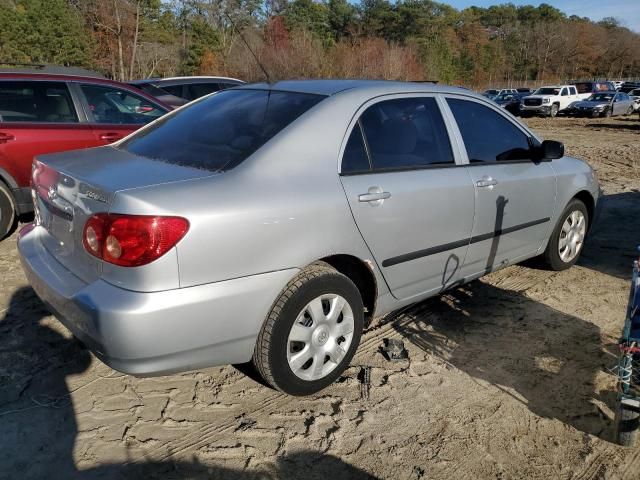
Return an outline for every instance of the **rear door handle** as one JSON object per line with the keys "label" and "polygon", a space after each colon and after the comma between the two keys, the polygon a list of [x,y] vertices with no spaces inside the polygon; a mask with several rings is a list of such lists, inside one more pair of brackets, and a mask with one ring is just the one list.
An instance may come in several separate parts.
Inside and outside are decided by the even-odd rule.
{"label": "rear door handle", "polygon": [[0,132],[0,143],[5,143],[9,141],[15,140],[15,136],[11,134],[7,134],[3,132]]}
{"label": "rear door handle", "polygon": [[358,195],[359,202],[367,202],[371,204],[369,205],[376,206],[382,204],[384,200],[391,197],[391,193],[385,191],[380,187],[374,186],[369,188],[367,193]]}
{"label": "rear door handle", "polygon": [[486,187],[493,188],[493,186],[497,185],[498,183],[499,182],[491,177],[485,176],[480,180],[476,181],[476,186],[479,187]]}
{"label": "rear door handle", "polygon": [[100,134],[99,138],[104,141],[111,143],[121,139],[123,137],[121,134],[113,132],[110,132],[106,133]]}

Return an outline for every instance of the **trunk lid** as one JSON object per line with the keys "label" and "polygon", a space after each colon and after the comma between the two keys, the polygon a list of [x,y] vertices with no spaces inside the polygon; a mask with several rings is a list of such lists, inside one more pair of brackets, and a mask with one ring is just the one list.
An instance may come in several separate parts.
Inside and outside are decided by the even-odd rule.
{"label": "trunk lid", "polygon": [[[86,252],[83,243],[83,230],[87,219],[95,213],[109,212],[115,193],[119,191],[178,181],[194,179],[212,175],[212,172],[174,165],[138,156],[110,147],[100,148],[42,156],[35,159],[32,175],[33,196],[36,220],[47,232],[42,238],[44,246],[60,263],[85,282],[89,283],[99,278],[102,272],[102,261]],[[150,212],[118,212],[125,213],[154,214]]]}

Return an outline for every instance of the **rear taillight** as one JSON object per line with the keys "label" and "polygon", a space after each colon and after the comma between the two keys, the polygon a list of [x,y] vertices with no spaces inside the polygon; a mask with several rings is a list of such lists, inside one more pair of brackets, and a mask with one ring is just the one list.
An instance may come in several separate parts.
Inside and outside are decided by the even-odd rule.
{"label": "rear taillight", "polygon": [[88,253],[112,264],[128,267],[140,266],[153,262],[175,246],[186,233],[189,227],[188,221],[180,217],[149,216],[101,213],[92,216],[86,222],[83,233],[83,244]]}

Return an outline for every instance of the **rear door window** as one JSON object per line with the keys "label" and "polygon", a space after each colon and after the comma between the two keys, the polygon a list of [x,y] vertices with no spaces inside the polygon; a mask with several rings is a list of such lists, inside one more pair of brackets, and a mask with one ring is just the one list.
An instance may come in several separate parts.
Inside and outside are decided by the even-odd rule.
{"label": "rear door window", "polygon": [[353,129],[348,140],[343,156],[341,173],[346,174],[361,173],[368,172],[370,168],[369,158],[367,152],[360,124],[358,121]]}
{"label": "rear door window", "polygon": [[477,102],[452,98],[448,98],[447,102],[451,109],[463,139],[470,163],[506,161],[527,159],[531,158],[529,141],[528,137],[515,125],[502,115],[490,108]]}
{"label": "rear door window", "polygon": [[139,131],[122,143],[118,147],[135,154],[173,164],[214,171],[230,169],[246,159],[297,118],[326,97],[320,95],[264,90],[252,90],[244,89],[224,91],[210,97],[205,97],[186,108],[174,111],[149,127]]}
{"label": "rear door window", "polygon": [[165,114],[165,111],[143,97],[128,91],[109,86],[82,84],[81,89],[85,97],[94,123],[101,124],[121,124],[142,125],[150,122]]}
{"label": "rear door window", "polygon": [[447,131],[436,101],[431,97],[420,97],[389,100],[374,104],[365,111],[360,119],[368,145],[373,169],[378,170],[419,168],[428,166],[454,164],[454,159]]}
{"label": "rear door window", "polygon": [[0,122],[30,122],[53,123],[78,123],[78,117],[67,85],[63,82],[19,81],[0,81]]}

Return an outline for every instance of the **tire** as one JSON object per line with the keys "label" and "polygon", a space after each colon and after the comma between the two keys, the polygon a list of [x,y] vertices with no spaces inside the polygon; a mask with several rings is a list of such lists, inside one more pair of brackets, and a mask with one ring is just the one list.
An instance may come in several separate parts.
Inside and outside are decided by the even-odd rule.
{"label": "tire", "polygon": [[4,239],[12,233],[17,226],[17,220],[16,209],[13,197],[10,191],[2,181],[0,181],[0,240]]}
{"label": "tire", "polygon": [[603,117],[608,118],[612,116],[612,109],[610,108],[606,108],[602,114]]}
{"label": "tire", "polygon": [[627,110],[625,114],[627,116],[632,115],[634,111],[634,107],[632,106],[630,106]]}
{"label": "tire", "polygon": [[640,423],[640,413],[623,405],[619,405],[616,415],[616,440],[618,444],[627,447],[632,447],[636,444],[637,438],[637,433]]}
{"label": "tire", "polygon": [[[572,199],[563,212],[549,239],[546,249],[542,256],[545,263],[551,270],[560,271],[567,269],[574,265],[578,259],[583,248],[590,221],[587,209],[584,203],[577,199]],[[563,228],[565,224],[574,213],[578,212],[582,215],[584,223],[584,232],[582,235],[582,239],[579,245],[576,242],[576,253],[570,258],[562,258],[560,251],[560,242],[569,235],[564,235]],[[582,227],[578,231],[582,232]],[[577,230],[575,233],[580,234]],[[573,244],[572,242],[565,242]]]}
{"label": "tire", "polygon": [[549,116],[553,118],[557,116],[559,111],[559,105],[557,104],[553,104],[550,111]]}
{"label": "tire", "polygon": [[[290,281],[274,304],[259,334],[252,361],[260,376],[272,387],[289,395],[302,396],[316,393],[334,382],[348,366],[359,344],[364,324],[364,306],[359,290],[351,280],[325,263],[319,262],[306,268]],[[342,298],[345,303],[335,321],[330,319],[332,310],[338,304],[326,299],[319,300],[322,296]],[[294,327],[304,335],[310,334],[304,341],[291,340]],[[346,330],[352,326],[352,332],[339,336],[335,331],[341,324]],[[333,350],[344,356],[334,361],[324,349]],[[321,305],[321,311],[311,309],[312,304]],[[347,345],[348,349],[336,349],[336,345]],[[308,355],[314,356],[305,360]]]}

